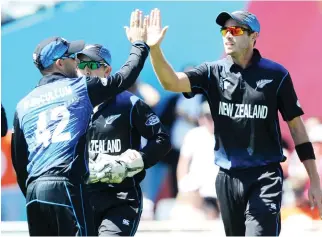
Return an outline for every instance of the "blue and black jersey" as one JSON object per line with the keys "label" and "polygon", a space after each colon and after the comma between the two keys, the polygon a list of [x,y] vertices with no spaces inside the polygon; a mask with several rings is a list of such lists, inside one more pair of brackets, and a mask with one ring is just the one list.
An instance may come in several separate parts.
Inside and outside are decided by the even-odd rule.
{"label": "blue and black jersey", "polygon": [[93,107],[101,103],[105,100],[127,89],[134,83],[143,67],[145,60],[148,55],[148,49],[146,45],[142,43],[136,43],[132,48],[128,60],[116,74],[104,79],[93,77],[67,78],[61,74],[52,74],[44,76],[40,81],[37,87],[19,102],[17,106],[14,121],[14,132],[12,140],[12,160],[16,172],[19,185],[25,195],[26,189],[26,185],[29,181],[44,175],[56,175],[66,177],[76,182],[81,182],[87,177],[88,173],[87,162],[84,156],[85,148],[85,133],[88,126]]}
{"label": "blue and black jersey", "polygon": [[215,126],[215,163],[225,169],[237,169],[251,167],[262,166],[271,163],[281,162],[285,160],[282,150],[280,129],[278,117],[278,110],[282,115],[284,120],[289,121],[299,116],[304,115],[293,86],[290,74],[282,65],[262,57],[257,49],[254,49],[253,57],[249,66],[244,69],[234,63],[230,56],[218,61],[201,64],[201,65],[186,73],[190,81],[192,94],[185,94],[188,98],[196,94],[200,93],[206,96],[210,106]]}
{"label": "blue and black jersey", "polygon": [[[89,158],[95,160],[99,153],[111,155],[119,155],[129,149],[133,149],[139,151],[143,158],[145,169],[131,178],[127,178],[120,184],[95,183],[88,186],[90,190],[96,190],[110,188],[120,189],[138,186],[145,176],[145,170],[155,164],[167,154],[171,146],[169,136],[157,116],[147,104],[136,96],[129,92],[125,91],[105,102],[98,107],[92,117],[87,133],[87,154]],[[141,137],[147,138],[147,144],[142,149],[141,141]]]}

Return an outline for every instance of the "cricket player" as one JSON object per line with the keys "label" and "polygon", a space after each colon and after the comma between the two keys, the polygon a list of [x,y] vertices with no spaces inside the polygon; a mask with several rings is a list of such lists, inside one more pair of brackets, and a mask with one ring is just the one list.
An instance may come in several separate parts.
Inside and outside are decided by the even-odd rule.
{"label": "cricket player", "polygon": [[[86,142],[87,152],[92,166],[100,165],[119,159],[121,154],[125,152],[137,151],[136,154],[141,161],[138,169],[134,172],[128,173],[120,183],[116,183],[102,182],[97,179],[90,183],[87,187],[90,193],[90,200],[94,215],[95,227],[99,236],[108,236],[112,235],[123,236],[134,236],[140,221],[141,213],[143,207],[140,183],[145,176],[145,170],[158,162],[170,150],[170,144],[169,137],[157,116],[146,103],[128,91],[123,92],[110,98],[103,103],[95,107],[88,129]],[[112,71],[111,62],[111,55],[108,49],[98,44],[88,45],[76,56],[79,60],[78,67],[79,76],[87,76],[108,77]],[[147,145],[141,149],[141,137],[147,138]],[[120,162],[121,165],[129,165],[126,161]]]}
{"label": "cricket player", "polygon": [[142,69],[150,48],[145,44],[146,38],[146,27],[143,23],[142,11],[136,10],[131,15],[130,27],[126,31],[127,36],[132,44],[130,55],[123,67],[115,74],[106,78],[92,77],[87,76],[77,77],[76,70],[76,53],[84,48],[84,41],[74,41],[70,42],[60,37],[52,37],[41,42],[36,48],[34,55],[34,63],[43,76],[36,87],[18,103],[14,120],[14,131],[12,143],[12,160],[17,176],[18,183],[26,199],[27,216],[30,236],[67,236],[78,235],[91,236],[95,235],[92,213],[87,194],[84,190],[84,185],[88,177],[88,161],[84,155],[85,151],[85,133],[94,107],[110,97],[122,92],[134,83]]}
{"label": "cricket player", "polygon": [[310,180],[309,199],[312,206],[317,205],[322,218],[322,201],[320,181],[316,165],[314,152],[301,118],[303,112],[292,83],[291,75],[285,67],[269,59],[262,57],[258,49],[253,48],[260,34],[260,23],[255,15],[246,11],[236,11],[232,13],[223,12],[218,15],[216,22],[220,26],[226,57],[220,60],[212,62],[206,62],[187,72],[175,72],[165,58],[160,46],[168,27],[161,28],[161,18],[159,9],[154,9],[149,17],[147,43],[150,47],[151,61],[155,72],[162,86],[167,90],[175,92],[185,92],[188,98],[200,93],[206,96],[210,106],[212,115],[215,125],[215,162],[220,168],[216,181],[216,189],[225,230],[227,236],[274,236],[279,235],[281,228],[280,213],[281,205],[283,176],[280,162],[286,161],[282,151],[280,126],[278,116],[278,110],[288,125],[294,141],[296,150],[299,157],[306,169]]}

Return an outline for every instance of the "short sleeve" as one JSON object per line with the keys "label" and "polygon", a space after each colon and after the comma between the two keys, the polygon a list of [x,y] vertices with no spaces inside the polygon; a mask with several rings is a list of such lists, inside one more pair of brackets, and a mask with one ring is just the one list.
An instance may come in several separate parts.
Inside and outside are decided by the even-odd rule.
{"label": "short sleeve", "polygon": [[282,80],[278,88],[277,93],[277,105],[280,112],[282,116],[285,121],[289,121],[295,118],[296,117],[303,115],[304,113],[301,107],[297,96],[294,88],[290,74],[287,71],[287,73]]}
{"label": "short sleeve", "polygon": [[210,71],[208,63],[204,63],[184,73],[187,75],[187,76],[190,82],[191,88],[191,92],[189,93],[183,93],[186,98],[190,98],[194,96],[196,94],[203,94],[208,91],[209,87],[209,75]]}

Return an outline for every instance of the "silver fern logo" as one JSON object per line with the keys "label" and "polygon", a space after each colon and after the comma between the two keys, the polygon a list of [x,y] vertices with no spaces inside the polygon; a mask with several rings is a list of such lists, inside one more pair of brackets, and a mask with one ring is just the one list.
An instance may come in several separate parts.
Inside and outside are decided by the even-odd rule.
{"label": "silver fern logo", "polygon": [[268,79],[264,79],[257,81],[256,84],[257,85],[255,89],[256,91],[258,87],[260,90],[262,88],[267,84],[273,81],[274,80]]}
{"label": "silver fern logo", "polygon": [[115,120],[121,116],[121,114],[117,114],[119,115],[112,115],[107,118],[106,118],[104,127],[105,127],[110,124],[112,124]]}

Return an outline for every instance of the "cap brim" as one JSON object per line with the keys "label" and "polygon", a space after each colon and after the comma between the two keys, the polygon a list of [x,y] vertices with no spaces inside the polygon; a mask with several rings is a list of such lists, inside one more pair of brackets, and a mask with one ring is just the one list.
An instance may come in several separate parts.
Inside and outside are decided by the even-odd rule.
{"label": "cap brim", "polygon": [[231,15],[227,12],[222,12],[217,16],[216,21],[216,23],[221,26],[223,27],[225,25],[226,21],[234,17],[231,16],[233,15]]}
{"label": "cap brim", "polygon": [[101,57],[96,54],[98,53],[89,50],[85,50],[80,52],[77,54],[77,57],[81,55],[84,55],[92,59],[93,60],[98,62],[103,60],[103,61],[105,60]]}
{"label": "cap brim", "polygon": [[69,47],[67,53],[70,54],[74,54],[79,52],[83,50],[85,46],[85,42],[83,40],[80,40],[76,41],[72,41],[69,43]]}
{"label": "cap brim", "polygon": [[228,21],[226,20],[233,19],[239,23],[243,25],[244,25],[246,24],[241,21],[241,20],[237,18],[233,15],[227,12],[221,12],[218,16],[216,20],[216,23],[221,26],[224,27],[226,22]]}

